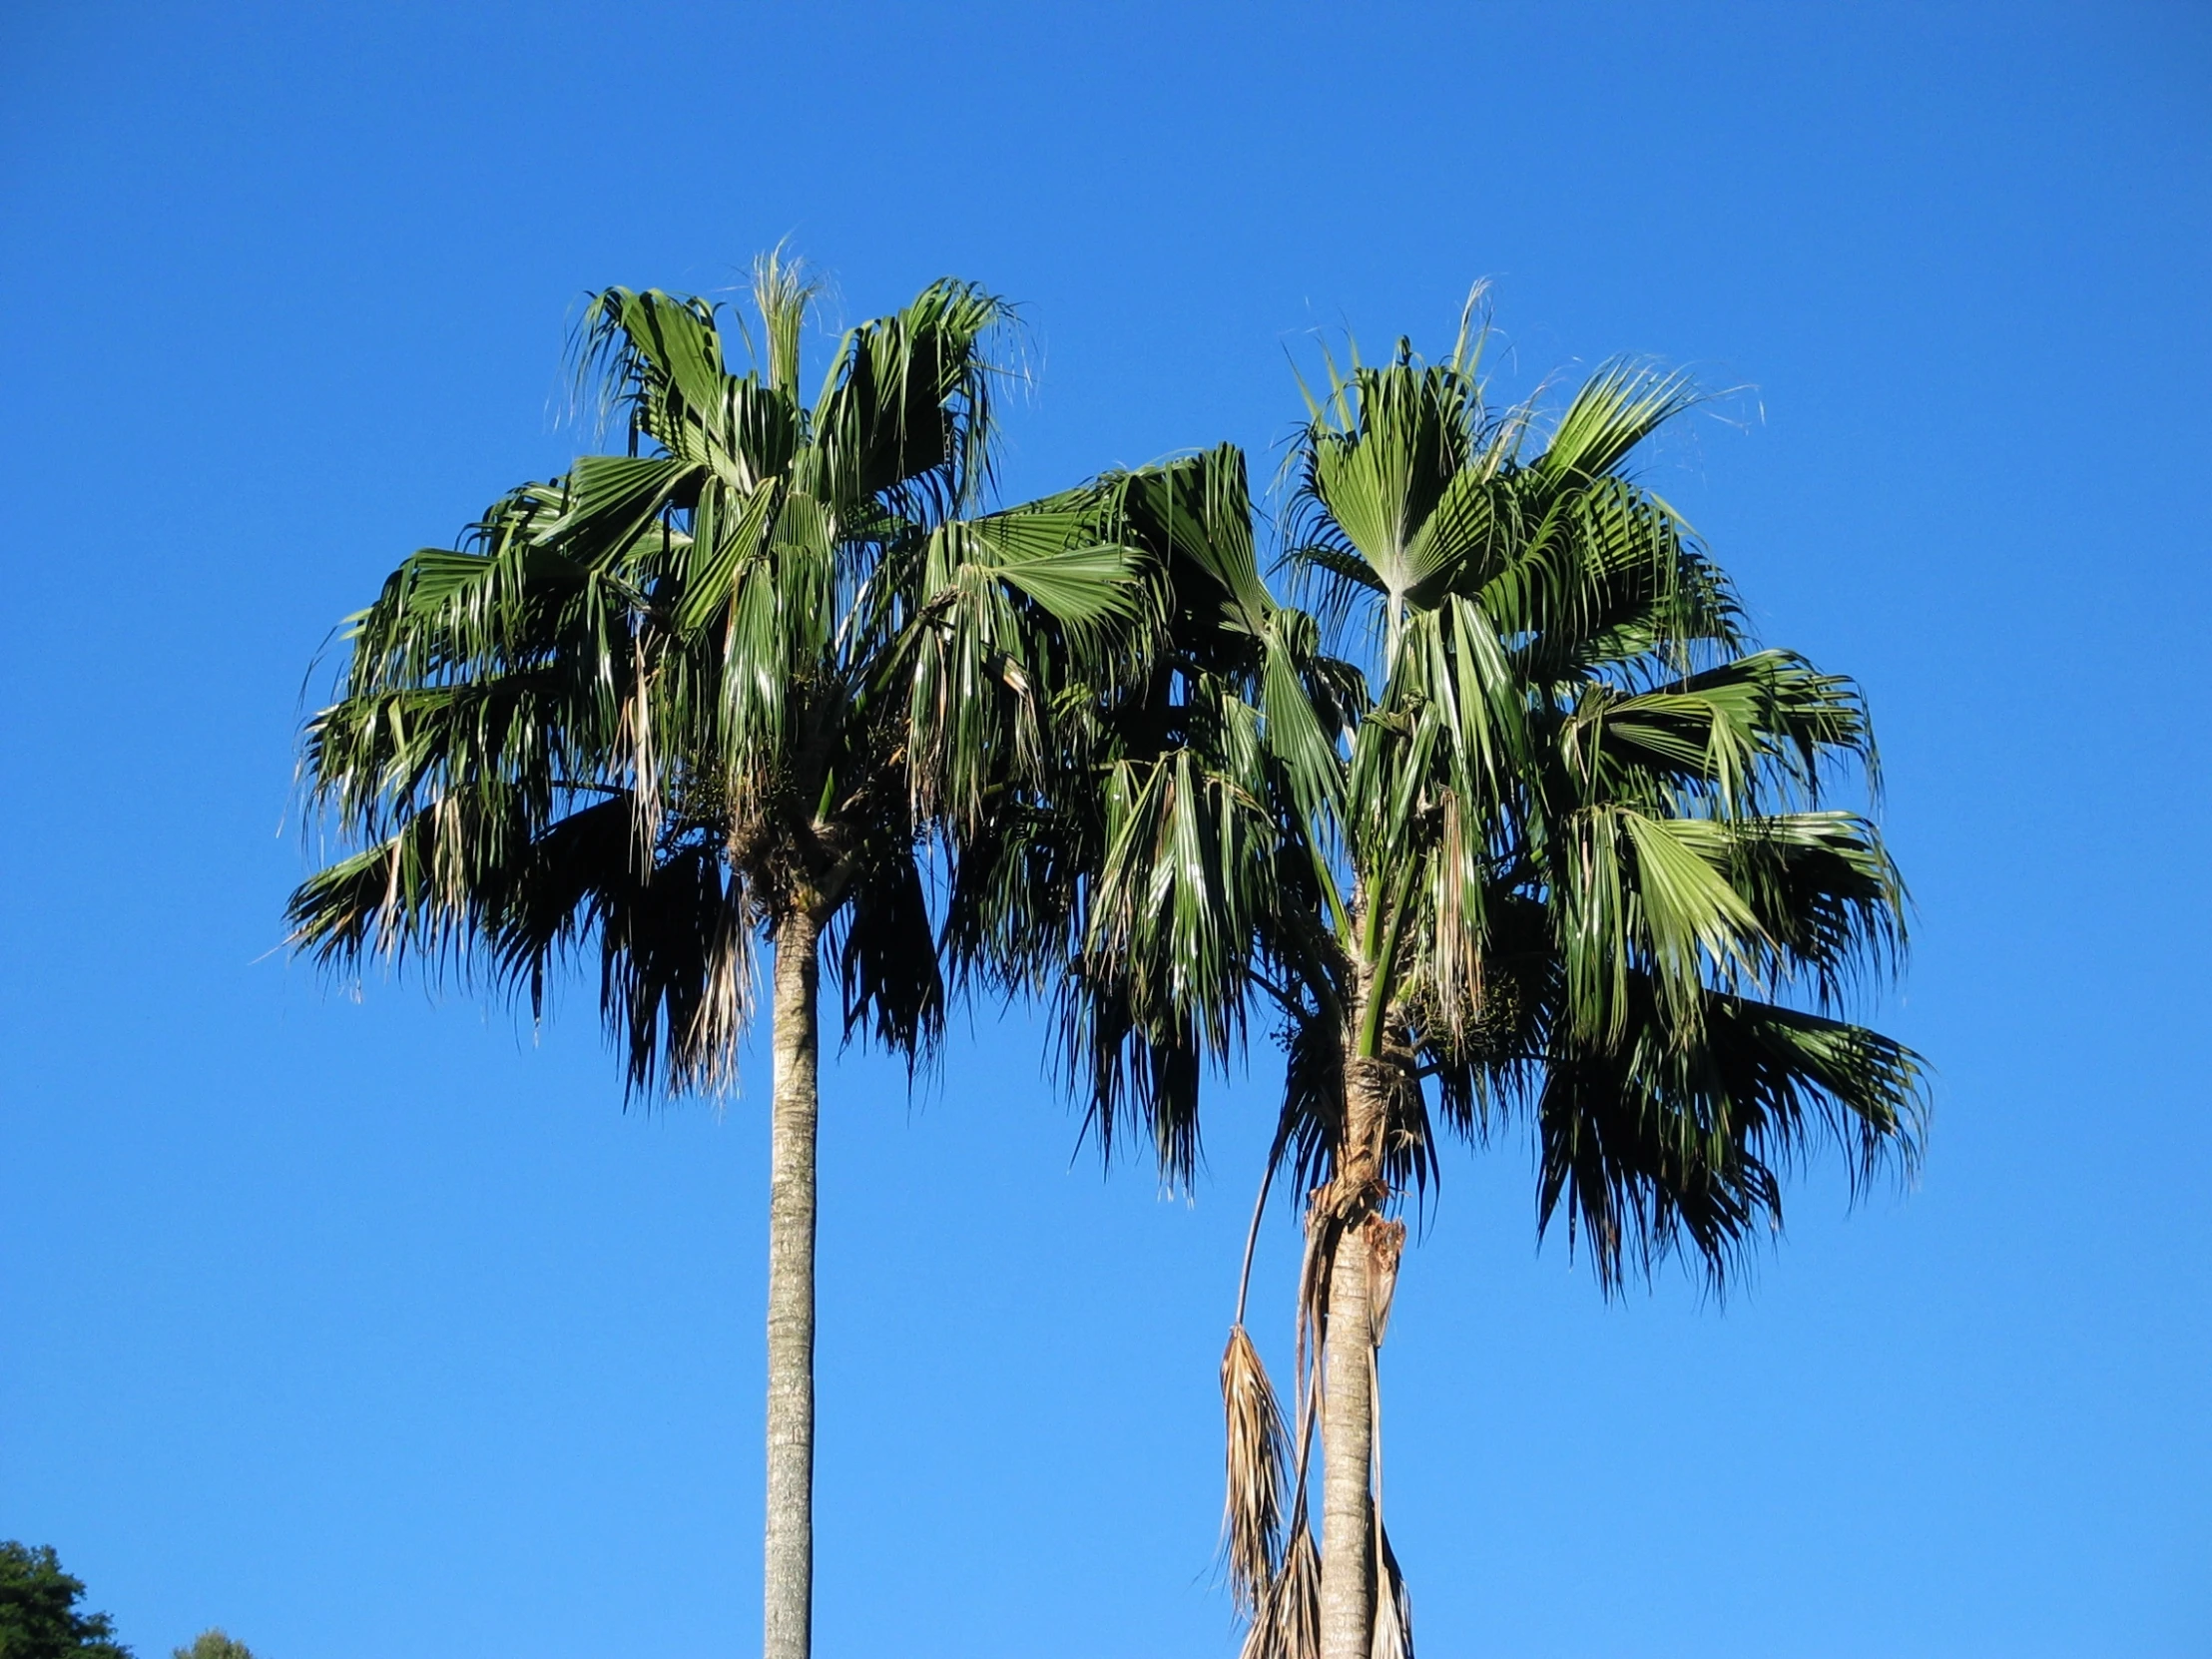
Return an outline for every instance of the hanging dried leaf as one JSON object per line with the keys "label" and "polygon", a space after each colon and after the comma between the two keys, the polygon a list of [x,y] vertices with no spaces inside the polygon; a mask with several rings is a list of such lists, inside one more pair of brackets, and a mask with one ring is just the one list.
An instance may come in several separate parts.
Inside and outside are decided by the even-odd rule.
{"label": "hanging dried leaf", "polygon": [[1379,1349],[1382,1344],[1391,1306],[1398,1269],[1406,1237],[1406,1228],[1402,1222],[1387,1220],[1379,1215],[1371,1215],[1364,1224],[1363,1237],[1368,1262],[1372,1335],[1372,1346]]}
{"label": "hanging dried leaf", "polygon": [[1376,1624],[1371,1659],[1413,1659],[1413,1651],[1410,1598],[1386,1531],[1379,1527],[1381,1581],[1376,1599]]}
{"label": "hanging dried leaf", "polygon": [[1232,1593],[1239,1611],[1257,1621],[1276,1575],[1280,1549],[1287,1438],[1277,1399],[1265,1369],[1243,1325],[1233,1327],[1221,1370],[1227,1448],[1227,1487],[1224,1528]]}
{"label": "hanging dried leaf", "polygon": [[1260,1607],[1240,1652],[1240,1659],[1320,1659],[1320,1559],[1302,1511],[1294,1514],[1281,1568]]}

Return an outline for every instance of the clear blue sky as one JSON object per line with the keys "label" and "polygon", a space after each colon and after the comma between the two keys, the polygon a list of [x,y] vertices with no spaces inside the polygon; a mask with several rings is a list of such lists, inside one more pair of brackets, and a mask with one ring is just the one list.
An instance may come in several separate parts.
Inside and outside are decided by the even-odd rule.
{"label": "clear blue sky", "polygon": [[[1010,491],[1229,437],[1268,451],[1299,409],[1287,358],[1323,325],[1443,345],[1469,280],[1492,276],[1515,384],[1622,350],[1665,356],[1738,393],[1654,455],[1651,474],[1740,577],[1762,633],[1866,682],[1889,763],[1888,825],[1920,904],[1914,972],[1883,1017],[1940,1068],[1926,1179],[1850,1212],[1833,1169],[1798,1183],[1789,1236],[1725,1312],[1676,1279],[1608,1308],[1558,1245],[1535,1251],[1526,1147],[1454,1157],[1385,1351],[1390,1507],[1429,1655],[2194,1655],[2212,1651],[2212,1093],[2205,1082],[2207,746],[2201,656],[2212,599],[2212,13],[2183,4],[1287,7],[124,5],[88,0],[0,17],[0,540],[15,601],[0,673],[0,1535],[54,1543],[146,1656],[220,1621],[270,1659],[748,1652],[757,1642],[765,1136],[758,1077],[731,1107],[628,1114],[583,995],[549,1029],[404,981],[338,995],[274,951],[300,845],[281,832],[304,668],[324,635],[412,547],[447,538],[502,487],[564,465],[576,435],[551,419],[566,323],[593,284],[718,288],[779,238],[833,272],[849,317],[954,272],[1018,298],[1034,326],[1039,389],[1013,416]],[[1218,1503],[1215,1381],[1273,1059],[1216,1107],[1195,1201],[1163,1201],[1142,1168],[1102,1177],[1038,1070],[1034,1025],[980,1014],[918,1099],[883,1065],[848,1055],[826,1077],[820,1654],[1232,1654],[1214,1556]],[[1281,1353],[1295,1241],[1270,1234],[1256,1319]]]}

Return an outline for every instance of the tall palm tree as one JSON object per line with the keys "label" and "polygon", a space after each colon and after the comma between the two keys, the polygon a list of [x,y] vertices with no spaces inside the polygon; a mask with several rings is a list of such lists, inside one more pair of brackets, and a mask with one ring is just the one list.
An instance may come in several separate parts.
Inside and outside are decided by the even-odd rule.
{"label": "tall palm tree", "polygon": [[[1872,738],[1856,688],[1785,652],[1751,650],[1727,582],[1675,512],[1627,471],[1637,446],[1693,400],[1682,378],[1617,364],[1587,381],[1543,432],[1534,407],[1486,408],[1471,310],[1449,357],[1331,368],[1297,445],[1290,559],[1316,592],[1318,617],[1276,603],[1252,564],[1250,529],[1226,460],[1185,527],[1193,552],[1171,562],[1175,613],[1195,622],[1170,683],[1106,745],[1097,877],[1082,905],[1065,1022],[1106,1140],[1121,1117],[1146,1118],[1171,1170],[1188,1167],[1201,1061],[1225,1058],[1256,1008],[1271,1008],[1287,1046],[1286,1089],[1266,1177],[1288,1165],[1307,1194],[1294,1426],[1285,1430],[1239,1312],[1223,1372],[1231,1440],[1230,1563],[1256,1659],[1364,1659],[1410,1650],[1410,1608],[1378,1510],[1376,1367],[1405,1233],[1392,1211],[1434,1178],[1438,1127],[1478,1143],[1516,1117],[1535,1130],[1539,1230],[1561,1215],[1608,1287],[1682,1249],[1717,1279],[1780,1212],[1779,1170],[1824,1134],[1844,1143],[1860,1176],[1914,1154],[1921,1068],[1909,1049],[1837,1014],[1848,990],[1894,966],[1903,940],[1903,889],[1872,823],[1824,804],[1836,784],[1873,768]],[[1309,1456],[1319,1436],[1321,1547],[1311,1538]],[[1351,641],[1349,663],[1318,650],[1330,628]]]}
{"label": "tall palm tree", "polygon": [[815,290],[798,269],[771,256],[757,265],[744,372],[726,362],[722,312],[703,299],[612,287],[591,300],[580,334],[580,366],[626,429],[625,453],[582,456],[561,479],[525,485],[498,499],[460,547],[413,554],[343,631],[349,650],[335,700],[308,723],[303,766],[306,796],[350,848],[298,888],[288,910],[295,946],[330,964],[411,955],[524,995],[539,1013],[565,958],[597,958],[599,1003],[634,1090],[713,1090],[728,1081],[753,1010],[755,939],[774,944],[765,1651],[770,1659],[803,1659],[811,1642],[818,984],[826,949],[840,989],[843,1029],[918,1061],[938,1038],[944,1002],[925,881],[1038,767],[1061,686],[1114,662],[1149,602],[1137,555],[1098,536],[1098,492],[1081,490],[999,513],[981,511],[990,476],[992,345],[1009,323],[1004,304],[973,285],[947,280],[845,335],[818,396],[802,396],[800,350]]}

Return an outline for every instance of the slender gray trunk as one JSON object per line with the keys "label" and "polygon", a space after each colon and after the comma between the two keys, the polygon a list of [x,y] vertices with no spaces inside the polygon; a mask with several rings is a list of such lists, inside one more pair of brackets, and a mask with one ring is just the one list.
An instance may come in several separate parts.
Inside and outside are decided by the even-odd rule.
{"label": "slender gray trunk", "polygon": [[1350,1226],[1340,1239],[1330,1279],[1322,1424],[1324,1496],[1323,1506],[1320,1659],[1370,1659],[1375,1623],[1375,1532],[1371,1474],[1373,1447],[1371,1279],[1365,1230]]}
{"label": "slender gray trunk", "polygon": [[1341,1227],[1330,1276],[1324,1359],[1322,1415],[1323,1489],[1320,1659],[1370,1659],[1374,1643],[1378,1570],[1372,1473],[1374,1446],[1374,1283],[1366,1223],[1383,1197],[1380,1152],[1387,1083],[1379,1061],[1357,1057],[1347,1063],[1345,1139],[1326,1218],[1317,1216],[1315,1224]]}
{"label": "slender gray trunk", "polygon": [[773,1025],[774,1062],[767,1337],[767,1473],[764,1659],[809,1659],[811,1649],[813,1523],[816,1191],[817,1185],[819,924],[803,912],[780,919],[775,946]]}

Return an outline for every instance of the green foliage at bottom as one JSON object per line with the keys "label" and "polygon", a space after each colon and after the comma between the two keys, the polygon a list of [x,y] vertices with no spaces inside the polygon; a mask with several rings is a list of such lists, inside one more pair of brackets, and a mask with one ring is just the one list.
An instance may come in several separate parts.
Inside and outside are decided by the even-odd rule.
{"label": "green foliage at bottom", "polygon": [[255,1659],[250,1649],[219,1628],[214,1628],[200,1634],[189,1647],[180,1647],[173,1650],[173,1659]]}
{"label": "green foliage at bottom", "polygon": [[112,1641],[113,1622],[105,1613],[78,1613],[76,1606],[86,1592],[82,1581],[63,1571],[52,1546],[31,1547],[15,1541],[0,1542],[0,1659],[131,1659],[130,1650]]}

